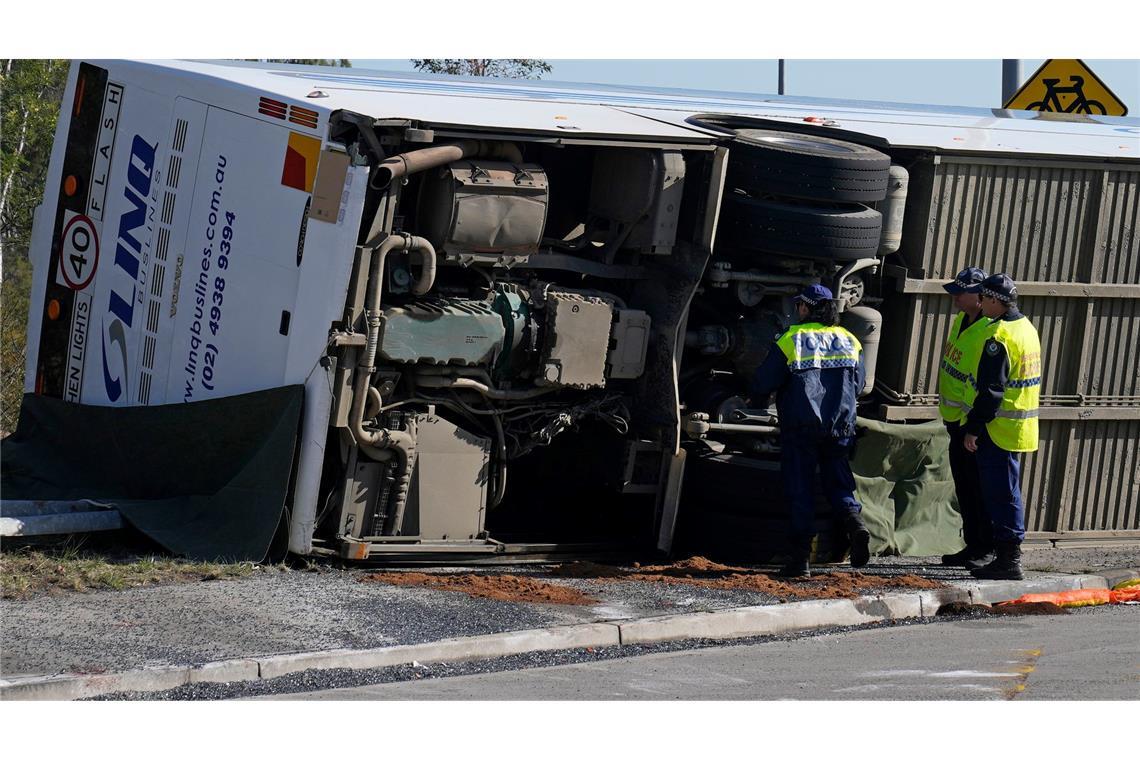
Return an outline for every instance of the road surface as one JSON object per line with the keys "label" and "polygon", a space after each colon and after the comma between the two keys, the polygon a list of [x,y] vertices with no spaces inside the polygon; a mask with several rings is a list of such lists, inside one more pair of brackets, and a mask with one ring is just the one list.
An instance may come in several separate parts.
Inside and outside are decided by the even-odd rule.
{"label": "road surface", "polygon": [[598,662],[391,683],[267,697],[276,699],[389,700],[660,700],[688,699],[755,700],[1134,700],[1140,697],[1140,606],[1115,606],[1075,610],[1069,615],[997,617],[869,629],[783,641],[673,652]]}

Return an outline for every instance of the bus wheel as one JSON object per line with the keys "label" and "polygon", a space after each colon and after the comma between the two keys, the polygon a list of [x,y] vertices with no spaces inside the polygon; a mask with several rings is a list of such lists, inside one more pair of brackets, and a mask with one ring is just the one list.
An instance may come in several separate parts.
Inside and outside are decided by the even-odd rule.
{"label": "bus wheel", "polygon": [[863,206],[832,207],[791,201],[752,198],[737,191],[724,196],[718,234],[718,247],[722,244],[732,249],[747,253],[786,255],[847,261],[877,256],[883,216],[877,211]]}
{"label": "bus wheel", "polygon": [[726,184],[728,188],[744,190],[753,195],[763,193],[801,199],[844,202],[870,203],[882,200],[887,196],[890,157],[880,151],[862,145],[814,135],[752,129],[738,129],[731,144]]}

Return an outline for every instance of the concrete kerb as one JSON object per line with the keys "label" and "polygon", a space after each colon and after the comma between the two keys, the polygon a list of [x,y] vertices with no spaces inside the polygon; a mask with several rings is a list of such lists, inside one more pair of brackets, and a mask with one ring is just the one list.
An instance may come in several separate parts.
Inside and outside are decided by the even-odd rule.
{"label": "concrete kerb", "polygon": [[489,658],[531,652],[578,648],[615,646],[619,644],[618,626],[611,623],[594,623],[449,639],[421,644],[387,647],[368,650],[343,650],[259,658],[260,678],[271,678],[314,668],[328,669],[337,668],[366,669],[408,664],[414,662],[437,663]]}
{"label": "concrete kerb", "polygon": [[1113,588],[1120,583],[1124,581],[1136,578],[1140,578],[1140,570],[1134,569],[1120,569],[1107,571],[1101,576],[1106,583],[1108,588]]}
{"label": "concrete kerb", "polygon": [[1104,577],[1091,575],[1077,575],[1073,576],[1057,576],[1019,581],[980,581],[966,584],[962,587],[969,593],[970,602],[976,604],[993,604],[1018,598],[1024,594],[1057,592],[1087,588],[1107,588],[1107,582]]}
{"label": "concrete kerb", "polygon": [[1052,576],[1024,581],[979,581],[945,589],[877,595],[844,600],[818,600],[673,615],[618,622],[591,623],[469,637],[364,650],[336,650],[221,661],[193,667],[152,668],[108,674],[72,675],[0,679],[0,700],[71,700],[125,691],[163,691],[191,683],[254,681],[312,669],[363,669],[412,664],[456,662],[544,651],[654,643],[686,639],[726,639],[782,634],[835,626],[851,626],[887,620],[934,616],[941,605],[954,601],[988,604],[1015,599],[1023,594],[1110,587],[1130,577],[1140,577],[1137,570],[1122,570],[1101,575]]}
{"label": "concrete kerb", "polygon": [[62,675],[6,679],[0,680],[0,700],[76,700],[110,693],[162,691],[192,683],[252,681],[271,678],[311,669],[366,669],[410,664],[414,662],[457,662],[474,659],[483,659],[530,652],[580,648],[619,646],[618,626],[611,623],[590,623],[441,640],[436,642],[361,650],[333,650],[213,662],[193,667],[150,668],[111,674]]}
{"label": "concrete kerb", "polygon": [[0,682],[0,700],[41,700],[54,701],[82,699],[109,693],[128,691],[161,691],[176,688],[189,682],[191,667],[176,667],[152,668],[116,673],[71,676],[64,675],[7,680]]}

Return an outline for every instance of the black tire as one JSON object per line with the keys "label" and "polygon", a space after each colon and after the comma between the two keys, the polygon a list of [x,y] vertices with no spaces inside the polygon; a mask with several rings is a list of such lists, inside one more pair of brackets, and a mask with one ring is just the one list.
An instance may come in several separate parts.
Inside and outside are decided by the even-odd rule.
{"label": "black tire", "polygon": [[846,261],[877,256],[883,216],[877,211],[863,206],[852,209],[833,209],[803,204],[755,199],[732,192],[724,197],[718,230],[718,247],[726,246],[738,251],[765,254],[778,254],[809,258],[841,260]]}
{"label": "black tire", "polygon": [[736,137],[730,148],[729,162],[726,182],[728,187],[742,189],[752,194],[763,193],[801,199],[846,202],[870,203],[885,199],[888,189],[890,157],[879,151],[863,145],[813,135],[763,130],[743,129],[735,131]]}

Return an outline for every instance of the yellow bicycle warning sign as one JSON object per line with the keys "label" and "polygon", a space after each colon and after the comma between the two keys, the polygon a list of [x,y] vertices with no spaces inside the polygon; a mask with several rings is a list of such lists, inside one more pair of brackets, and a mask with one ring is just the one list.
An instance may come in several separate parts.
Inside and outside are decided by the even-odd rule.
{"label": "yellow bicycle warning sign", "polygon": [[1058,113],[1125,116],[1128,111],[1127,107],[1080,59],[1051,59],[1046,61],[1004,105],[1004,109],[1028,110]]}

